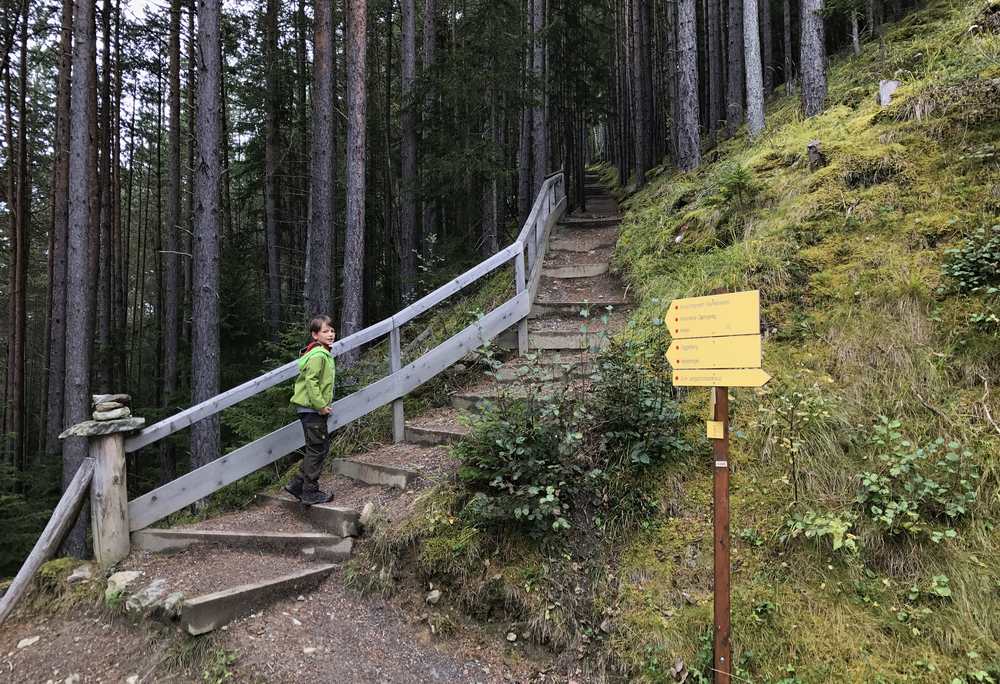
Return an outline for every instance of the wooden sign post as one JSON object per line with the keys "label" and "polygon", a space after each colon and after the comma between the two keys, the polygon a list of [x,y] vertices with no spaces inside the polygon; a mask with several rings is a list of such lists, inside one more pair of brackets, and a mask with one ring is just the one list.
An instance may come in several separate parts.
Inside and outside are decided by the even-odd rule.
{"label": "wooden sign post", "polygon": [[714,465],[713,469],[714,587],[714,680],[716,684],[730,684],[732,675],[730,559],[729,449],[728,387],[762,387],[771,377],[761,369],[761,352],[759,290],[674,300],[670,305],[665,319],[673,339],[667,357],[673,369],[673,385],[678,386],[712,386],[712,419],[706,423],[707,436],[712,442]]}

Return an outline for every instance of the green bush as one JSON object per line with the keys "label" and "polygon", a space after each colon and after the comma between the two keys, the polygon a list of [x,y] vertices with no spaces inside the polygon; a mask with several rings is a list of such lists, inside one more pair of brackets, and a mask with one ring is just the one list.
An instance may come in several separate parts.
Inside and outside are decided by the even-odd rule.
{"label": "green bush", "polygon": [[971,235],[963,240],[959,247],[946,250],[947,259],[942,269],[944,274],[952,281],[951,291],[961,293],[984,294],[1000,294],[1000,223],[989,227],[981,226]]}
{"label": "green bush", "polygon": [[980,475],[969,450],[963,450],[960,444],[939,438],[917,449],[899,433],[900,422],[883,417],[875,428],[874,442],[881,450],[878,457],[884,466],[877,472],[863,472],[861,478],[861,491],[857,500],[862,510],[881,530],[890,535],[907,534],[914,537],[925,537],[937,542],[957,536],[953,526],[967,514],[975,499]]}

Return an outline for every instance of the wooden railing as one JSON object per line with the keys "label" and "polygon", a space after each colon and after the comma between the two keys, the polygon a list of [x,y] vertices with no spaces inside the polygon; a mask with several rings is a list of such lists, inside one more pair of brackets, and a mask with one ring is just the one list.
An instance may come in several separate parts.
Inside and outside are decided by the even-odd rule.
{"label": "wooden railing", "polygon": [[[527,219],[515,242],[395,315],[335,343],[331,351],[335,357],[389,335],[389,374],[333,404],[327,428],[332,431],[389,404],[393,404],[393,435],[396,442],[402,441],[404,430],[403,396],[508,329],[516,326],[519,353],[527,351],[527,319],[541,273],[547,235],[566,209],[564,176],[561,171],[545,179]],[[127,503],[127,529],[134,531],[148,526],[304,446],[304,437],[297,421],[264,436]],[[516,294],[467,328],[403,367],[401,357],[401,327],[513,260]],[[131,453],[296,376],[297,364],[293,361],[159,422],[125,439],[124,450]]]}

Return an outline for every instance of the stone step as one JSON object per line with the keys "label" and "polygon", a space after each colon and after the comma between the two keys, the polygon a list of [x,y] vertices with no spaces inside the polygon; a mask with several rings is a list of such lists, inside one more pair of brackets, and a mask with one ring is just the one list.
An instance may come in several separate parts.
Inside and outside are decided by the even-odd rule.
{"label": "stone step", "polygon": [[188,633],[195,636],[210,632],[241,616],[245,615],[289,594],[298,593],[317,584],[327,577],[336,566],[332,563],[319,566],[254,583],[242,585],[203,595],[184,601],[181,608],[180,622]]}
{"label": "stone step", "polygon": [[561,363],[553,362],[546,362],[507,364],[500,368],[496,374],[496,382],[503,384],[542,384],[562,381],[568,379],[585,378],[589,376],[593,369],[591,361],[578,361]]}
{"label": "stone step", "polygon": [[579,264],[551,267],[547,268],[543,267],[542,274],[543,277],[570,279],[593,277],[605,274],[609,271],[610,265],[606,262],[600,263]]}
{"label": "stone step", "polygon": [[368,484],[395,487],[401,489],[407,489],[411,483],[419,477],[419,473],[398,467],[373,463],[367,463],[352,459],[334,459],[333,464],[333,471],[337,474]]}
{"label": "stone step", "polygon": [[563,237],[556,235],[549,240],[549,252],[563,252],[584,253],[604,249],[613,248],[617,243],[617,235],[606,239],[599,240],[583,241],[576,239]]}
{"label": "stone step", "polygon": [[620,216],[602,216],[598,217],[576,218],[564,218],[558,225],[562,227],[576,229],[603,228],[618,226],[621,220]]}
{"label": "stone step", "polygon": [[276,550],[294,550],[313,549],[317,556],[326,557],[332,560],[342,560],[350,557],[353,542],[340,536],[323,533],[296,532],[292,533],[259,531],[204,530],[200,529],[167,529],[148,528],[131,533],[131,544],[142,550],[153,553],[166,553],[179,551],[195,544],[211,543],[239,547],[264,547]]}
{"label": "stone step", "polygon": [[406,424],[404,436],[406,442],[429,447],[453,444],[459,442],[471,432],[467,427],[460,425],[445,425],[423,426],[416,424]]}
{"label": "stone step", "polygon": [[361,528],[359,520],[359,512],[353,509],[335,506],[330,504],[322,504],[307,506],[295,499],[288,496],[264,494],[258,494],[257,498],[263,502],[284,507],[305,517],[310,523],[332,534],[342,537],[355,537],[361,535]]}
{"label": "stone step", "polygon": [[608,346],[608,336],[599,331],[585,333],[569,330],[549,330],[545,331],[529,332],[528,341],[528,349],[539,350],[602,350]]}
{"label": "stone step", "polygon": [[[634,307],[633,303],[623,300],[597,303],[581,301],[543,302],[536,302],[532,307],[529,313],[529,318],[569,317],[580,316],[582,310],[589,310],[592,318],[598,318],[606,311],[606,307],[611,306],[614,311],[631,311]],[[581,317],[581,323],[585,322]]]}

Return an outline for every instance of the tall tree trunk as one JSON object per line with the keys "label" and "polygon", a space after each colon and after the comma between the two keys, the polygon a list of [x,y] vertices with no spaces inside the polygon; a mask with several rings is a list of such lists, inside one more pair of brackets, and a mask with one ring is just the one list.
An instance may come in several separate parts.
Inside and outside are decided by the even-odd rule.
{"label": "tall tree trunk", "polygon": [[66,274],[69,170],[70,91],[72,63],[73,13],[73,0],[63,0],[62,11],[57,84],[52,201],[53,213],[52,221],[50,302],[48,354],[48,383],[46,451],[50,456],[59,454],[62,446],[57,437],[63,429],[64,383],[66,352]]}
{"label": "tall tree trunk", "polygon": [[278,150],[279,144],[278,117],[281,106],[278,67],[278,22],[279,0],[267,0],[264,22],[265,44],[265,72],[266,86],[264,152],[264,203],[265,243],[267,272],[266,301],[268,326],[271,339],[276,340],[280,328],[282,309],[280,261],[280,240],[278,216],[278,205],[280,193],[276,183],[279,170]]}
{"label": "tall tree trunk", "polygon": [[[91,106],[91,97],[95,91],[96,51],[95,2],[78,2],[75,9],[72,69],[70,140],[68,175],[69,198],[68,211],[66,333],[73,336],[73,342],[66,345],[64,425],[70,426],[88,419],[90,411],[91,340],[88,336],[92,279],[89,256],[92,249],[92,185],[95,175],[91,167],[96,142],[93,138],[94,111]],[[63,487],[67,486],[88,452],[87,438],[75,437],[65,440],[63,451]],[[82,558],[86,549],[86,529],[89,522],[88,509],[86,505],[63,545],[64,553]]]}
{"label": "tall tree trunk", "polygon": [[307,238],[304,303],[307,317],[331,314],[331,283],[332,241],[334,233],[334,187],[335,143],[333,5],[329,0],[318,0],[315,4],[315,21],[312,108],[313,134],[311,149],[311,191],[310,214]]}
{"label": "tall tree trunk", "polygon": [[723,94],[723,75],[721,57],[721,34],[720,0],[707,0],[708,73],[709,117],[707,128],[709,139],[709,145],[714,145],[716,141],[716,135],[722,123],[726,118]]}
{"label": "tall tree trunk", "polygon": [[[530,212],[533,200],[532,189],[531,141],[532,133],[532,116],[533,108],[528,104],[527,97],[521,111],[520,122],[518,156],[518,208],[519,224],[524,224]],[[527,94],[533,93],[532,82],[532,66],[533,54],[530,37],[533,20],[533,14],[531,10],[531,0],[527,0],[527,26],[525,46],[523,80],[523,92]]]}
{"label": "tall tree trunk", "polygon": [[533,173],[532,200],[541,187],[548,169],[548,146],[547,139],[545,69],[545,49],[542,35],[545,19],[545,0],[532,0],[532,25],[533,51],[532,72],[536,87],[536,100],[533,112],[533,151],[534,169]]}
{"label": "tall tree trunk", "polygon": [[111,85],[112,80],[111,47],[113,40],[111,29],[111,19],[112,9],[110,0],[104,0],[102,12],[102,75],[100,83],[100,103],[98,129],[99,243],[99,254],[97,298],[97,331],[96,346],[98,351],[96,360],[95,377],[98,392],[110,392],[112,360],[111,347],[111,336],[112,240],[112,198],[111,175],[112,140]]}
{"label": "tall tree trunk", "polygon": [[[219,311],[219,240],[221,213],[220,196],[222,173],[220,146],[222,131],[220,94],[221,90],[220,0],[198,0],[197,102],[196,127],[197,149],[196,173],[194,181],[193,289],[192,298],[192,398],[197,404],[218,394],[220,366]],[[221,455],[218,415],[193,424],[191,438],[191,466],[196,469]]]}
{"label": "tall tree trunk", "polygon": [[771,0],[759,0],[759,14],[763,87],[765,100],[771,95],[774,85],[773,50],[773,38],[771,18]]}
{"label": "tall tree trunk", "polygon": [[[742,0],[744,13],[744,46],[746,70],[747,104],[747,120],[750,137],[755,138],[764,128],[765,123],[763,102],[764,98],[761,64],[761,55],[758,26],[758,13],[757,0]],[[765,3],[769,0],[760,0]]]}
{"label": "tall tree trunk", "polygon": [[[180,113],[181,103],[180,56],[181,0],[171,0],[170,6],[168,96],[168,160],[166,209],[163,235],[162,274],[162,309],[163,331],[162,337],[163,375],[162,388],[163,408],[168,409],[176,400],[178,373],[178,347],[179,331],[178,288],[179,274],[177,253],[178,249],[178,237],[181,221],[181,172]],[[165,482],[172,480],[176,475],[176,456],[172,440],[162,440],[160,448],[160,481]]]}
{"label": "tall tree trunk", "polygon": [[795,84],[795,73],[792,50],[791,9],[791,0],[783,0],[783,41],[785,90],[787,96],[794,92]]}
{"label": "tall tree trunk", "polygon": [[728,0],[728,25],[727,29],[728,43],[728,61],[726,129],[727,135],[733,136],[742,122],[743,114],[745,83],[743,10],[741,0]]}
{"label": "tall tree trunk", "polygon": [[649,134],[650,120],[648,42],[646,31],[648,20],[646,16],[648,12],[646,0],[632,0],[633,66],[633,82],[635,125],[634,153],[637,188],[644,186],[646,181],[645,173],[650,167],[650,156],[651,138]]}
{"label": "tall tree trunk", "polygon": [[859,31],[859,13],[857,9],[850,9],[850,22],[851,30],[852,48],[853,54],[857,56],[861,54],[860,38]]}
{"label": "tall tree trunk", "polygon": [[677,71],[678,87],[678,167],[685,171],[691,170],[700,165],[700,144],[698,110],[698,74],[696,60],[697,51],[696,36],[696,15],[695,0],[679,0],[677,5],[678,17],[678,50]]}
{"label": "tall tree trunk", "polygon": [[401,36],[401,125],[401,140],[400,223],[399,234],[401,298],[404,304],[413,301],[416,285],[416,253],[417,211],[416,198],[417,168],[416,153],[417,149],[416,108],[413,91],[416,72],[415,0],[401,0],[402,17]]}
{"label": "tall tree trunk", "polygon": [[826,57],[824,40],[823,11],[823,0],[802,0],[801,9],[801,62],[803,111],[807,117],[816,115],[824,110],[826,97]]}
{"label": "tall tree trunk", "polygon": [[[364,305],[363,276],[365,249],[366,125],[366,100],[367,0],[347,0],[347,133],[347,165],[346,230],[343,273],[341,335],[345,337],[361,329],[363,325]],[[357,359],[358,353],[345,354],[344,360],[348,366]]]}
{"label": "tall tree trunk", "polygon": [[[423,51],[422,73],[426,82],[430,78],[435,62],[436,42],[436,21],[437,15],[436,0],[424,0]],[[432,197],[424,197],[423,208],[421,251],[426,251],[426,246],[430,237],[436,233],[437,214],[436,209],[436,199]],[[424,122],[423,127],[423,137],[425,154],[430,145],[429,122],[433,116],[434,102],[432,95],[426,94],[423,111]]]}

